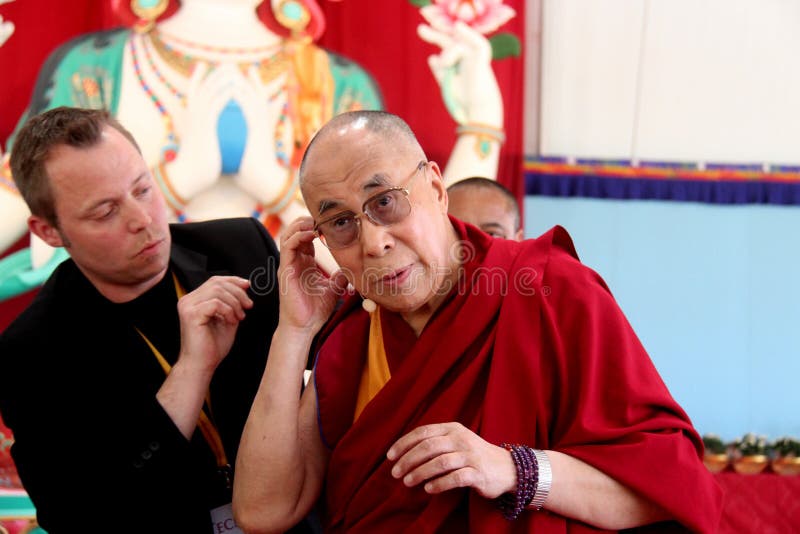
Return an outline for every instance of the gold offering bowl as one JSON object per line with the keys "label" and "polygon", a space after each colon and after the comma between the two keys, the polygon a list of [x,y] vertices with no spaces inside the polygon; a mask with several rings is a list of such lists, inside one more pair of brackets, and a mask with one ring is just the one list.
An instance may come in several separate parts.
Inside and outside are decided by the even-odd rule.
{"label": "gold offering bowl", "polygon": [[763,471],[769,463],[769,458],[765,455],[751,455],[749,456],[743,456],[734,460],[733,465],[735,471],[741,474],[745,474],[750,475],[757,474]]}
{"label": "gold offering bowl", "polygon": [[782,457],[773,459],[771,466],[772,466],[773,471],[781,475],[791,476],[800,474],[800,457]]}
{"label": "gold offering bowl", "polygon": [[724,453],[716,454],[710,453],[706,453],[703,458],[703,462],[710,472],[715,473],[720,472],[726,469],[729,463],[729,459],[728,455]]}

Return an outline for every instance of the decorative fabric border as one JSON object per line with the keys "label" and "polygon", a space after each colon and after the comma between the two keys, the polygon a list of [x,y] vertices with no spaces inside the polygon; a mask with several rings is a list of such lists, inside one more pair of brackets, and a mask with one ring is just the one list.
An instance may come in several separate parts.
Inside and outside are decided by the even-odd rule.
{"label": "decorative fabric border", "polygon": [[726,204],[770,204],[789,205],[800,204],[800,166],[769,166],[758,164],[737,165],[717,163],[697,164],[651,161],[632,162],[628,160],[569,159],[558,157],[526,157],[523,167],[526,194],[547,196],[671,200]]}

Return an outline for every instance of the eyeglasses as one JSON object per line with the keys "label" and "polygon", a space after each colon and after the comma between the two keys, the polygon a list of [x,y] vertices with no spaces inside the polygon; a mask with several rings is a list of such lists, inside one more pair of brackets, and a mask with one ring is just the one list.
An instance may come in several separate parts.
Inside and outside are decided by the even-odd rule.
{"label": "eyeglasses", "polygon": [[[360,238],[361,219],[364,215],[374,224],[380,226],[389,226],[405,219],[411,213],[411,205],[408,198],[410,190],[399,186],[389,188],[369,197],[362,205],[362,214],[357,214],[350,211],[341,212],[316,224],[314,230],[322,243],[330,250],[346,248],[355,243]],[[410,177],[409,182],[427,165],[428,161],[420,161]]]}

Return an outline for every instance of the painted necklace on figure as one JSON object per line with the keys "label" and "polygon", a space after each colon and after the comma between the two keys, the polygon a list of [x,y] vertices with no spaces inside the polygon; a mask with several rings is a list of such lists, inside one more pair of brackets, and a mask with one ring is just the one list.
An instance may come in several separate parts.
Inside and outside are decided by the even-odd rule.
{"label": "painted necklace on figure", "polygon": [[[153,169],[153,175],[179,222],[185,222],[189,220],[184,210],[187,203],[175,190],[167,177],[166,164],[174,160],[180,148],[180,141],[175,131],[173,119],[168,109],[145,78],[140,53],[141,46],[148,69],[176,100],[180,105],[185,106],[185,95],[172,84],[159,69],[150,51],[151,45],[161,59],[178,73],[188,78],[197,63],[203,60],[178,51],[163,41],[157,30],[130,37],[129,46],[135,75],[142,89],[156,108],[162,119],[166,133],[159,164]],[[273,201],[265,205],[258,202],[250,215],[262,221],[266,215],[280,212],[297,194],[299,185],[295,173],[290,164],[290,156],[284,142],[285,128],[291,112],[288,99],[283,105],[275,127],[274,146],[277,163],[288,171],[285,185]],[[274,54],[257,61],[243,61],[236,63],[243,72],[256,64],[263,84],[273,81],[284,72],[290,75],[291,64],[282,45],[270,47],[264,47],[262,51],[275,50]],[[288,81],[267,98],[271,103],[288,89]],[[213,48],[220,53],[239,53],[239,49]],[[209,61],[212,70],[218,63]]]}

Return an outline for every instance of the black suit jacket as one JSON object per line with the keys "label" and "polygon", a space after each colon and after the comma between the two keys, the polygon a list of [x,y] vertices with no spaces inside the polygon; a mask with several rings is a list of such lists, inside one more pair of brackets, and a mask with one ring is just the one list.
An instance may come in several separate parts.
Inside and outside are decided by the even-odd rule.
{"label": "black suit jacket", "polygon": [[[25,488],[37,509],[39,524],[50,532],[211,532],[209,509],[224,500],[213,455],[197,429],[189,442],[183,437],[154,397],[166,376],[150,350],[116,305],[101,296],[69,259],[56,270],[29,307],[0,337],[0,413],[16,439],[11,451]],[[233,466],[241,433],[263,371],[278,315],[277,266],[279,257],[274,243],[261,224],[250,218],[172,225],[171,268],[188,292],[215,274],[236,275],[252,280],[250,295],[256,302],[238,329],[234,345],[213,376],[210,389],[213,417]]]}

